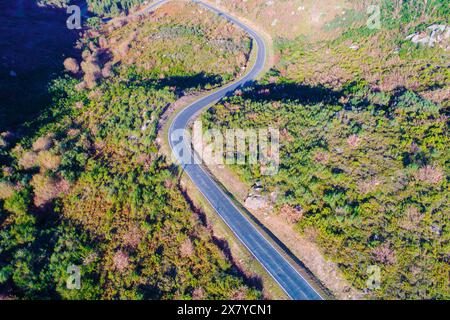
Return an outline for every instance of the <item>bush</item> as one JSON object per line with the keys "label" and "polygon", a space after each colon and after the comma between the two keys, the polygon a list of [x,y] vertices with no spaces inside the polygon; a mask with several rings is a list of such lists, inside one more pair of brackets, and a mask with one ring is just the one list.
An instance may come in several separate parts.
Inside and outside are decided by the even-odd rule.
{"label": "bush", "polygon": [[19,160],[18,165],[19,163],[19,166],[26,170],[30,169],[35,168],[38,166],[38,154],[32,151],[28,151],[30,152],[25,152]]}
{"label": "bush", "polygon": [[68,58],[64,60],[64,65],[65,69],[75,75],[79,73],[80,69],[80,66],[78,62],[75,58]]}
{"label": "bush", "polygon": [[36,140],[33,144],[32,147],[33,151],[37,152],[41,151],[45,151],[50,149],[53,145],[53,141],[51,137],[49,136],[45,136],[47,137],[41,137]]}
{"label": "bush", "polygon": [[56,170],[59,166],[61,162],[61,157],[57,155],[52,154],[50,151],[41,151],[38,155],[38,160],[37,160],[41,168],[43,168],[49,170]]}
{"label": "bush", "polygon": [[95,59],[89,58],[88,60],[81,63],[81,67],[84,73],[85,73],[84,78],[85,84],[86,82],[87,87],[91,89],[95,87],[96,85],[97,80],[101,78],[102,74],[102,72],[101,68],[99,64]]}
{"label": "bush", "polygon": [[0,181],[0,200],[4,200],[11,197],[14,193],[15,192],[15,188],[14,184],[11,183],[6,181]]}
{"label": "bush", "polygon": [[432,184],[438,184],[443,181],[444,177],[444,173],[442,169],[438,167],[428,165],[424,167],[419,169],[416,174],[416,178],[421,181]]}
{"label": "bush", "polygon": [[53,177],[42,174],[35,174],[30,183],[33,188],[34,194],[34,204],[38,207],[42,206],[46,204],[57,197],[62,193],[66,192],[69,188],[69,184],[64,180],[57,177]]}
{"label": "bush", "polygon": [[18,215],[22,215],[27,213],[28,212],[28,208],[30,204],[30,196],[29,191],[25,190],[23,191],[14,193],[13,196],[6,199],[4,205],[4,209],[12,213],[14,213]]}
{"label": "bush", "polygon": [[424,99],[415,93],[408,90],[403,94],[398,97],[395,102],[396,107],[401,109],[407,112],[423,112],[438,113],[440,108],[438,105],[430,101]]}

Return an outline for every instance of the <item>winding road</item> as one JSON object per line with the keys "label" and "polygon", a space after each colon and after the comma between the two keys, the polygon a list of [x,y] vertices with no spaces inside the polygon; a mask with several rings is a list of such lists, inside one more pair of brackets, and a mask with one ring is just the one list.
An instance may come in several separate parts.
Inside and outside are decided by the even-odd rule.
{"label": "winding road", "polygon": [[[168,139],[172,152],[185,172],[214,209],[235,235],[273,278],[291,299],[300,300],[322,300],[321,296],[282,255],[255,227],[216,183],[200,164],[192,164],[199,162],[191,161],[186,161],[186,155],[177,154],[179,149],[190,150],[185,144],[190,142],[184,135],[180,136],[179,132],[186,132],[189,122],[202,111],[206,110],[210,105],[220,100],[227,94],[253,80],[263,71],[266,60],[266,46],[260,35],[248,26],[216,8],[201,1],[194,1],[234,23],[248,33],[256,44],[257,56],[252,69],[236,82],[229,84],[194,102],[179,112],[173,120],[168,131]],[[148,12],[160,5],[171,0],[159,0],[148,7],[143,11]],[[197,156],[191,153],[188,158],[192,160]]]}

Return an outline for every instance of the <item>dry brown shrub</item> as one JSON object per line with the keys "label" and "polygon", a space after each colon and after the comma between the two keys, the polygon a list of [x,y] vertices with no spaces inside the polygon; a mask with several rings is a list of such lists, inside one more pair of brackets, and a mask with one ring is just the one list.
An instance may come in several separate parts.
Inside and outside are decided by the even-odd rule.
{"label": "dry brown shrub", "polygon": [[301,207],[294,208],[288,205],[283,205],[280,211],[280,216],[286,221],[291,224],[295,224],[297,223],[303,218],[304,212]]}
{"label": "dry brown shrub", "polygon": [[106,48],[108,47],[108,43],[107,39],[103,36],[101,36],[98,41],[99,41],[99,44],[100,48]]}
{"label": "dry brown shrub", "polygon": [[[341,88],[343,84],[347,82],[352,79],[352,75],[345,70],[340,67],[336,65],[334,66],[327,66],[319,67],[314,73],[314,79],[311,84],[315,85],[320,84],[324,85],[328,87],[337,88]],[[295,71],[298,72],[298,70]]]}
{"label": "dry brown shrub", "polygon": [[124,19],[117,19],[112,22],[114,28],[120,28],[126,25],[127,23],[128,22]]}
{"label": "dry brown shrub", "polygon": [[69,191],[69,186],[68,182],[63,179],[59,177],[56,178],[44,175],[45,174],[35,174],[30,183],[34,190],[34,203],[37,208],[46,204],[57,197],[62,193]]}
{"label": "dry brown shrub", "polygon": [[103,151],[104,148],[105,150],[107,143],[106,145],[106,141],[102,140],[99,140],[94,142],[94,148],[98,153],[99,151],[99,153]]}
{"label": "dry brown shrub", "polygon": [[85,81],[88,88],[92,89],[96,85],[96,81],[102,76],[102,71],[99,64],[97,60],[90,58],[89,58],[85,61],[81,63],[81,67],[84,73],[85,73],[84,77],[84,81]]}
{"label": "dry brown shrub", "polygon": [[91,51],[95,52],[93,51],[97,50],[97,47],[95,43],[91,41],[91,42],[88,43],[88,47],[90,50]]}
{"label": "dry brown shrub", "polygon": [[372,249],[371,253],[373,258],[378,262],[385,264],[389,264],[391,265],[395,263],[396,261],[395,251],[391,249],[389,244],[387,243]]}
{"label": "dry brown shrub", "polygon": [[65,59],[63,64],[64,64],[65,69],[73,74],[78,74],[80,70],[80,67],[78,61],[74,58],[68,58],[66,59]]}
{"label": "dry brown shrub", "polygon": [[112,64],[113,63],[109,62],[107,63],[106,63],[102,70],[102,77],[107,78],[111,76],[112,72]]}
{"label": "dry brown shrub", "polygon": [[180,253],[182,257],[186,258],[190,256],[194,253],[194,247],[190,239],[188,238],[186,238],[183,242],[180,247]]}
{"label": "dry brown shrub", "polygon": [[399,224],[401,228],[402,228],[409,231],[414,231],[419,225],[423,218],[423,214],[420,212],[418,208],[414,206],[409,206],[405,211],[405,215]]}
{"label": "dry brown shrub", "polygon": [[78,129],[72,128],[67,131],[67,135],[70,137],[74,137],[78,135],[80,132],[80,130]]}
{"label": "dry brown shrub", "polygon": [[81,101],[77,101],[75,104],[75,108],[78,109],[82,109],[84,107],[84,103]]}
{"label": "dry brown shrub", "polygon": [[9,144],[8,143],[4,138],[0,136],[0,148],[5,147]]}
{"label": "dry brown shrub", "polygon": [[324,164],[328,163],[329,159],[329,154],[327,152],[317,151],[314,155],[314,160],[316,163],[320,163]]}
{"label": "dry brown shrub", "polygon": [[445,88],[435,89],[437,90],[427,91],[419,94],[425,99],[430,100],[436,103],[442,103],[450,100],[450,87],[443,87]]}
{"label": "dry brown shrub", "polygon": [[166,189],[170,189],[174,188],[174,183],[172,179],[166,179],[164,182],[164,186]]}
{"label": "dry brown shrub", "polygon": [[88,73],[97,74],[101,73],[101,70],[99,65],[97,61],[92,59],[88,59],[90,60],[84,61],[81,63],[81,67],[83,70],[83,72]]}
{"label": "dry brown shrub", "polygon": [[353,149],[357,149],[361,142],[361,138],[356,135],[352,135],[347,138],[347,144]]}
{"label": "dry brown shrub", "polygon": [[7,141],[9,141],[15,138],[16,136],[13,132],[9,131],[5,131],[4,133],[3,131],[0,135],[3,138]]}
{"label": "dry brown shrub", "polygon": [[139,227],[135,226],[133,226],[129,228],[129,229],[124,235],[122,241],[123,239],[123,245],[127,247],[129,247],[133,249],[137,248],[138,246],[141,242],[144,235],[142,231]]}
{"label": "dry brown shrub", "polygon": [[441,182],[444,178],[444,174],[441,168],[434,166],[427,165],[427,166],[421,168],[417,171],[415,176],[417,180],[432,184],[437,184]]}
{"label": "dry brown shrub", "polygon": [[359,193],[364,194],[372,193],[372,192],[376,191],[381,184],[383,182],[379,179],[377,178],[373,178],[375,179],[359,181],[357,185],[357,186]]}
{"label": "dry brown shrub", "polygon": [[38,160],[37,162],[38,157],[37,153],[36,153],[32,151],[27,151],[29,152],[25,152],[19,160],[19,166],[26,170],[34,168],[38,166]]}
{"label": "dry brown shrub", "polygon": [[194,289],[192,293],[192,299],[195,300],[203,300],[205,298],[206,294],[204,289],[200,287],[198,287]]}
{"label": "dry brown shrub", "polygon": [[100,32],[99,31],[94,29],[91,29],[87,31],[89,38],[96,38],[100,36]]}
{"label": "dry brown shrub", "polygon": [[127,270],[129,267],[129,257],[127,253],[121,250],[120,250],[116,252],[113,258],[113,262],[115,269],[119,271],[119,272],[123,272]]}
{"label": "dry brown shrub", "polygon": [[41,151],[45,151],[50,149],[53,145],[53,141],[51,137],[52,136],[44,136],[46,137],[41,137],[36,140],[33,144],[32,147],[33,151],[37,152]]}
{"label": "dry brown shrub", "polygon": [[88,60],[90,58],[91,54],[90,50],[87,50],[87,49],[83,51],[82,54],[82,59],[84,60]]}
{"label": "dry brown shrub", "polygon": [[4,200],[10,197],[14,194],[15,190],[15,188],[14,184],[4,181],[6,182],[0,182],[0,200]]}
{"label": "dry brown shrub", "polygon": [[126,57],[130,49],[130,44],[128,40],[125,41],[118,45],[116,49],[116,53],[121,57]]}
{"label": "dry brown shrub", "polygon": [[412,90],[417,89],[419,83],[412,81],[411,74],[407,70],[403,69],[396,69],[383,77],[379,86],[380,91],[389,92],[401,87],[412,89]]}
{"label": "dry brown shrub", "polygon": [[84,81],[82,81],[76,85],[75,88],[76,91],[81,91],[87,88],[87,83]]}
{"label": "dry brown shrub", "polygon": [[60,156],[52,154],[51,152],[47,151],[41,151],[38,156],[38,162],[42,169],[43,168],[49,170],[56,170],[59,166],[61,162],[61,160]]}
{"label": "dry brown shrub", "polygon": [[87,88],[92,89],[96,86],[97,82],[97,81],[99,77],[98,77],[93,74],[85,74],[84,79],[84,83],[85,83]]}
{"label": "dry brown shrub", "polygon": [[231,295],[231,300],[246,300],[247,298],[247,288],[242,286],[242,287],[239,288],[234,290]]}

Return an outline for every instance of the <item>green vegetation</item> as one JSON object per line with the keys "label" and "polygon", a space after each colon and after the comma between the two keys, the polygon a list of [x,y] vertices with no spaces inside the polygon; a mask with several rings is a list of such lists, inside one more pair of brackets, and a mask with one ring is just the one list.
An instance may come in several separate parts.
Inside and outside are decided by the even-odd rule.
{"label": "green vegetation", "polygon": [[40,6],[49,6],[59,8],[63,8],[67,7],[70,3],[70,0],[36,0],[36,3]]}
{"label": "green vegetation", "polygon": [[[230,81],[241,74],[246,65],[250,51],[250,40],[244,32],[220,17],[195,5],[174,1],[163,6],[148,18],[135,21],[130,21],[125,25],[109,33],[106,38],[107,46],[114,55],[114,61],[136,65],[140,71],[151,77],[181,77],[203,74],[207,77],[215,75],[222,75],[216,80],[217,84]],[[116,22],[116,25],[120,25],[124,22]]]}
{"label": "green vegetation", "polygon": [[[76,59],[66,59],[65,66],[75,77],[61,77],[52,83],[50,91],[53,102],[46,112],[24,126],[21,136],[12,132],[2,133],[0,142],[0,294],[29,299],[244,299],[258,299],[262,292],[245,278],[216,242],[204,220],[191,206],[179,185],[177,168],[169,165],[159,153],[156,138],[159,119],[168,106],[179,98],[185,91],[214,85],[226,78],[227,74],[205,75],[180,67],[166,70],[164,77],[128,63],[124,54],[117,59],[107,53],[115,47],[102,47],[105,39],[111,39],[105,30],[92,30],[81,42],[84,60],[79,66]],[[198,39],[183,47],[188,56],[194,50],[200,59],[211,52],[196,49],[201,34],[177,33],[165,42],[167,54],[176,54],[169,48],[177,48],[170,42],[177,42],[188,37]],[[68,267],[76,265],[81,269],[81,290],[69,290],[66,286]],[[170,16],[165,30],[162,16],[154,35],[168,29],[176,18]],[[200,21],[197,29],[205,33],[204,37],[211,42],[214,38]],[[179,29],[190,30],[191,26],[185,26],[179,21]],[[213,63],[212,59],[205,63],[205,68]],[[119,26],[112,33],[120,33]],[[134,43],[130,40],[131,54]]]}
{"label": "green vegetation", "polygon": [[145,2],[145,0],[86,0],[91,10],[96,14],[103,16],[116,16],[123,12],[128,13],[130,9],[137,5],[141,4]]}
{"label": "green vegetation", "polygon": [[[57,33],[54,23],[64,24],[66,17],[49,10],[39,21],[29,19],[30,3],[0,4],[5,20],[0,48],[5,60],[0,69],[0,128],[12,128],[0,134],[0,295],[29,299],[261,299],[260,286],[243,276],[216,241],[203,217],[193,209],[178,181],[179,172],[161,156],[156,140],[161,114],[184,93],[222,85],[240,75],[247,63],[251,45],[249,38],[226,21],[194,5],[174,1],[145,18],[119,17],[102,27],[98,18],[88,20],[89,30],[79,42],[82,60],[67,48],[77,34]],[[232,168],[251,184],[259,181],[272,200],[275,212],[281,215],[283,207],[295,229],[319,245],[326,255],[335,261],[351,284],[371,298],[392,299],[449,299],[449,161],[449,64],[444,42],[432,47],[412,43],[404,38],[435,23],[448,24],[450,13],[446,1],[382,1],[382,29],[365,28],[366,1],[305,1],[301,7],[293,0],[279,2],[224,0],[223,5],[261,23],[276,39],[276,65],[262,80],[225,99],[202,117],[210,128],[258,128],[270,126],[281,128],[280,172],[273,177],[260,176],[260,166],[237,166]],[[143,0],[87,0],[94,13],[115,17]],[[69,266],[81,268],[81,290],[69,290],[66,286]],[[380,288],[367,286],[371,265],[381,269]],[[63,61],[69,74],[52,81],[48,94],[45,88],[62,66],[62,52],[75,57]],[[63,7],[67,0],[41,0],[51,6]],[[19,55],[8,54],[11,43],[17,43]],[[26,32],[16,32],[18,20]],[[54,36],[50,42],[41,40],[50,33]],[[328,40],[317,41],[316,32]]]}
{"label": "green vegetation", "polygon": [[[448,287],[450,236],[448,227],[449,211],[450,144],[448,115],[450,75],[448,71],[448,54],[439,46],[432,48],[414,45],[404,39],[409,34],[433,23],[448,20],[448,8],[444,1],[434,2],[433,6],[412,16],[405,14],[420,1],[404,2],[396,28],[392,22],[380,30],[370,30],[362,26],[348,29],[335,39],[318,43],[303,39],[292,40],[278,39],[277,44],[279,63],[259,83],[221,102],[202,117],[208,126],[220,129],[280,127],[281,145],[280,172],[274,176],[260,176],[260,166],[233,166],[242,178],[251,184],[260,181],[266,194],[279,195],[273,204],[279,211],[286,206],[295,208],[300,217],[295,221],[296,229],[321,246],[325,253],[335,261],[352,284],[372,298],[395,299],[449,299]],[[368,267],[375,265],[381,269],[380,289],[369,288],[366,282],[369,278]]]}

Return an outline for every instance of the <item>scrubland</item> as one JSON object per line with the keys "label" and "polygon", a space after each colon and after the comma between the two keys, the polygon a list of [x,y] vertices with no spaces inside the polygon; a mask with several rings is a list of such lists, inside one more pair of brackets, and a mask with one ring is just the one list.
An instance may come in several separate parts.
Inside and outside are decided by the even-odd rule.
{"label": "scrubland", "polygon": [[[145,18],[112,20],[108,25],[87,30],[77,45],[82,57],[69,58],[64,62],[67,72],[50,84],[51,105],[39,117],[24,124],[20,130],[3,132],[0,141],[0,291],[3,297],[29,298],[96,299],[252,299],[261,298],[260,287],[242,274],[229,258],[203,218],[191,205],[179,184],[177,168],[169,164],[159,152],[156,142],[159,116],[173,103],[188,91],[214,87],[234,78],[245,68],[250,49],[248,38],[231,25],[194,5],[183,5],[175,1]],[[76,266],[81,273],[81,290],[69,290],[66,285],[70,266]],[[194,10],[196,18],[187,20]]]}
{"label": "scrubland", "polygon": [[[322,31],[334,34],[318,39],[309,35],[295,38],[276,37],[276,64],[261,81],[221,102],[202,117],[209,128],[257,128],[271,126],[279,129],[281,137],[280,172],[273,176],[261,176],[259,165],[230,167],[248,184],[262,185],[261,195],[268,199],[276,214],[306,238],[318,245],[326,256],[336,263],[350,283],[370,298],[397,299],[448,299],[449,245],[449,154],[448,118],[450,74],[449,67],[448,39],[433,47],[413,43],[405,38],[415,32],[420,33],[433,24],[448,24],[449,10],[443,1],[401,3],[380,1],[382,7],[381,28],[372,30],[366,26],[365,6],[361,12],[344,12],[322,27]],[[379,276],[373,278],[373,270],[379,271]]]}

